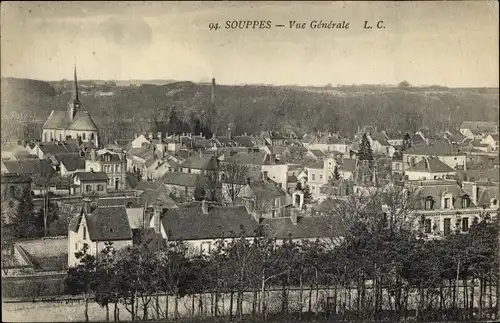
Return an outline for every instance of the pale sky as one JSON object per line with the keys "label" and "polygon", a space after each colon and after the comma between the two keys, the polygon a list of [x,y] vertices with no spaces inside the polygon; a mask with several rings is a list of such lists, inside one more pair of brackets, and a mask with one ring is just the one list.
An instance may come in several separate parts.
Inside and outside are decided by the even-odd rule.
{"label": "pale sky", "polygon": [[[133,79],[165,79],[205,81],[215,77],[220,84],[256,83],[313,85],[338,84],[396,84],[404,79],[415,85],[441,85],[453,87],[499,87],[499,66],[498,31],[499,7],[497,2],[327,2],[311,3],[291,2],[287,3],[269,2],[190,2],[186,3],[166,2],[75,2],[71,3],[29,2],[3,2],[1,6],[1,76],[21,77],[45,80],[57,80],[71,77],[75,57],[80,79],[124,80]],[[273,27],[277,23],[288,27],[290,19],[309,23],[313,20],[350,22],[349,30],[301,30]],[[222,28],[227,20],[272,20],[273,28],[264,30],[209,30],[209,23],[217,21]],[[384,21],[385,29],[362,30],[365,19],[374,24],[380,20]]]}

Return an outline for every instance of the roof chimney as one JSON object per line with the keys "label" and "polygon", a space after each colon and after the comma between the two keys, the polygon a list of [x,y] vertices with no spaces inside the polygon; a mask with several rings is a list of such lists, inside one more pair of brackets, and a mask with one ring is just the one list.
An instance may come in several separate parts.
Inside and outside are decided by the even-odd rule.
{"label": "roof chimney", "polygon": [[157,138],[160,142],[162,139],[162,132],[157,132]]}
{"label": "roof chimney", "polygon": [[207,201],[205,200],[203,200],[202,203],[202,210],[203,214],[208,214],[209,212],[209,206]]}
{"label": "roof chimney", "polygon": [[148,136],[149,140],[152,140],[153,138],[153,133],[151,132],[149,132]]}
{"label": "roof chimney", "polygon": [[299,221],[299,217],[296,211],[292,211],[290,218],[293,225],[297,225]]}
{"label": "roof chimney", "polygon": [[251,183],[251,178],[249,177],[246,178],[246,182],[249,186]]}
{"label": "roof chimney", "polygon": [[268,181],[268,172],[267,171],[263,171],[262,176],[263,174],[263,181]]}

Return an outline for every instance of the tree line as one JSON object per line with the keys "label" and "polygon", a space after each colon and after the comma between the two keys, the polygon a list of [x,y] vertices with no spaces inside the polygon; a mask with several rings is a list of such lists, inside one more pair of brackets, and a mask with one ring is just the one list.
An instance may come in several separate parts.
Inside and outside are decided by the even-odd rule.
{"label": "tree line", "polygon": [[[420,234],[385,217],[366,215],[356,219],[340,239],[324,239],[297,241],[286,239],[281,242],[264,237],[249,239],[243,230],[229,238],[216,240],[208,252],[201,253],[182,241],[166,243],[146,237],[142,242],[117,251],[110,242],[97,256],[89,254],[87,246],[75,254],[80,261],[78,265],[69,269],[65,283],[67,293],[85,295],[85,317],[88,321],[88,305],[91,299],[106,309],[108,321],[112,306],[114,321],[120,320],[120,307],[125,308],[133,320],[180,318],[179,300],[191,298],[191,312],[221,318],[242,319],[248,316],[265,320],[272,315],[300,320],[311,316],[317,319],[326,315],[340,319],[361,320],[402,320],[413,317],[420,321],[491,319],[498,307],[498,220],[474,221],[468,234],[457,233],[440,240],[423,240]],[[229,302],[228,310],[223,313],[220,307],[222,298]],[[169,313],[169,299],[175,303],[173,312]],[[201,295],[211,295],[208,301]]]}

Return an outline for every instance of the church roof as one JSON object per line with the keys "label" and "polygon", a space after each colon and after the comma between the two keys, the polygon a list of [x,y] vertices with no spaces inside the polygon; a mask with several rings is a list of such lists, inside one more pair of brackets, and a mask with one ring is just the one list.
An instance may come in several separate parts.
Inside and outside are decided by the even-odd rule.
{"label": "church roof", "polygon": [[87,111],[77,111],[74,118],[72,122],[68,119],[68,115],[66,111],[59,111],[53,110],[47,119],[44,125],[43,124],[43,129],[62,129],[88,131],[96,131],[98,130],[97,126]]}
{"label": "church roof", "polygon": [[87,111],[78,111],[76,114],[74,119],[69,128],[69,130],[83,130],[96,131],[98,130],[97,126]]}

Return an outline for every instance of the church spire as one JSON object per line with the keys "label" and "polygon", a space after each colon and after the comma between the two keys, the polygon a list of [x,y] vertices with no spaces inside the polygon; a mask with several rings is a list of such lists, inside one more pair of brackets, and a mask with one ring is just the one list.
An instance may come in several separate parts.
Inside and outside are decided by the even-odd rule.
{"label": "church spire", "polygon": [[74,68],[74,80],[72,88],[72,93],[70,101],[68,103],[68,121],[72,121],[76,114],[79,109],[80,109],[81,105],[78,95],[78,87],[77,76],[76,67],[76,63],[75,61]]}
{"label": "church spire", "polygon": [[79,101],[78,94],[78,86],[77,75],[76,66],[76,62],[75,60],[74,67],[74,79],[72,93],[72,100],[75,101]]}

